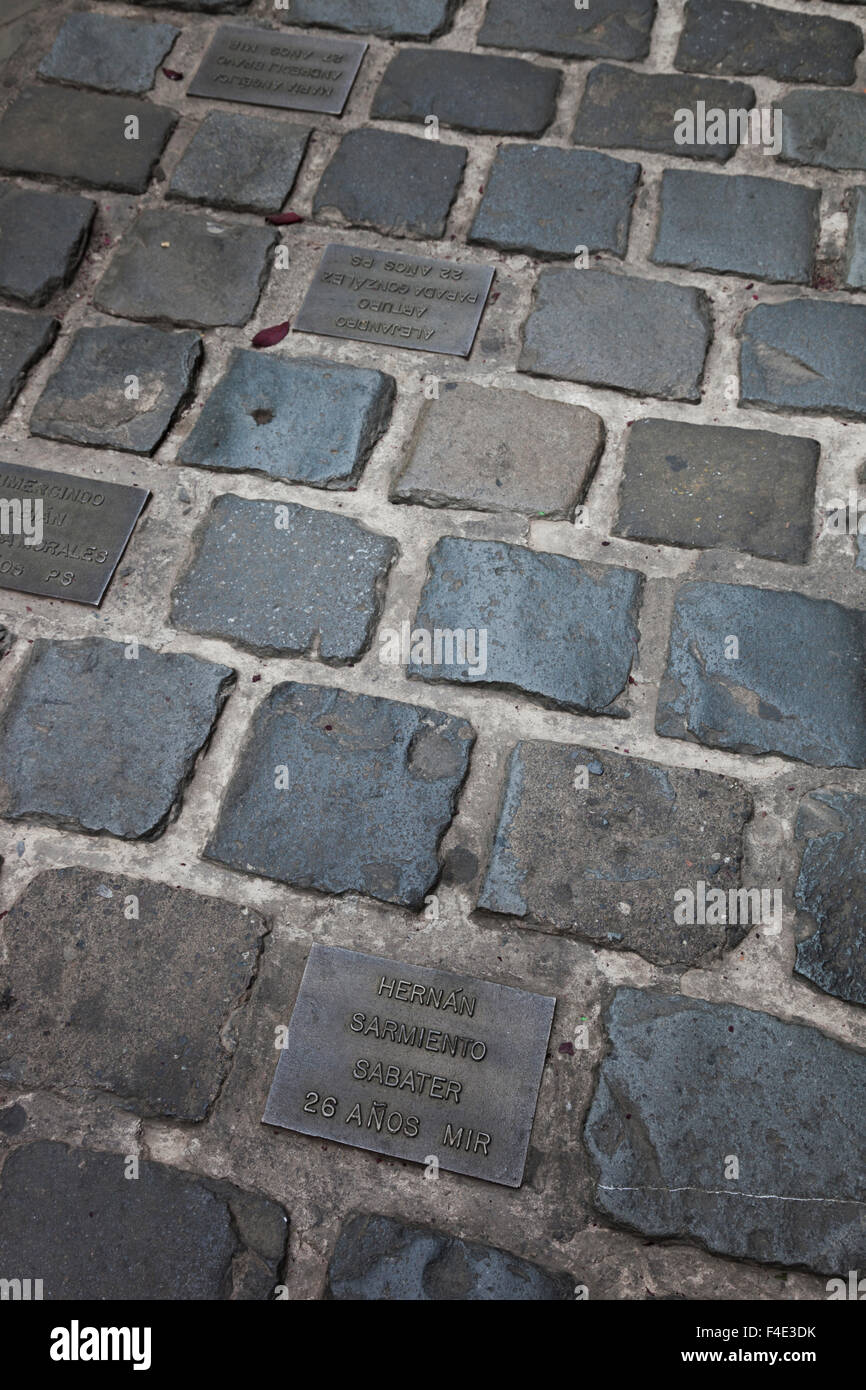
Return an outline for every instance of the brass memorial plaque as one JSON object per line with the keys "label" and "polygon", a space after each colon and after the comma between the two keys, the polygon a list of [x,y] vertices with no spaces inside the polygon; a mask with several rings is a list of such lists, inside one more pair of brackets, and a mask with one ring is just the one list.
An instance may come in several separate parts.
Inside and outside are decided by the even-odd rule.
{"label": "brass memorial plaque", "polygon": [[360,40],[315,37],[304,34],[283,34],[266,30],[227,25],[217,31],[188,90],[188,95],[283,108],[341,115],[368,45]]}

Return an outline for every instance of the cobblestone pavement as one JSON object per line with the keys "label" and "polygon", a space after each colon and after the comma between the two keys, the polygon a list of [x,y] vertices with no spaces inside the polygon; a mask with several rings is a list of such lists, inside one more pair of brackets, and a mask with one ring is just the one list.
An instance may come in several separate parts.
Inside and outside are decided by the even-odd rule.
{"label": "cobblestone pavement", "polygon": [[[866,1270],[866,704],[866,548],[856,535],[857,493],[866,454],[866,5],[855,0],[588,0],[292,0],[52,3],[0,0],[0,468],[23,464],[152,491],[100,608],[0,591],[0,1277],[44,1274],[48,1296],[356,1298],[825,1299],[828,1278]],[[262,1124],[262,1112],[312,942],[470,974],[558,998],[524,1181],[514,1190]],[[495,270],[492,292],[468,358],[291,331],[259,349],[256,334],[294,322],[326,244],[444,257]],[[211,38],[225,24],[297,37],[362,38],[369,44],[342,116],[254,105],[188,95]],[[484,634],[475,659],[384,658],[389,639],[414,627]],[[713,111],[755,113],[766,138],[759,144],[706,121]],[[706,901],[743,887],[761,919],[714,915]],[[681,110],[694,115],[691,144],[674,137]],[[93,1257],[92,1220],[112,1236]]]}

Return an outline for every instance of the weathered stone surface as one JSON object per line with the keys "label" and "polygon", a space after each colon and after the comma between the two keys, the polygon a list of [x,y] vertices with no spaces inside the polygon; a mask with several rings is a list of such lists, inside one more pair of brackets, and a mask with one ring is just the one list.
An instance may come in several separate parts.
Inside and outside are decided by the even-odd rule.
{"label": "weathered stone surface", "polygon": [[649,50],[651,28],[655,12],[655,0],[596,0],[581,9],[561,4],[559,0],[534,0],[530,6],[522,0],[489,0],[478,41],[482,45],[517,50],[531,50],[570,57],[610,57],[624,60],[645,58]]}
{"label": "weathered stone surface", "polygon": [[0,187],[0,295],[37,307],[46,304],[53,294],[70,281],[82,257],[96,210],[96,204],[90,199],[70,194],[44,192],[5,184]]}
{"label": "weathered stone surface", "polygon": [[[766,1262],[802,1266],[843,1278],[866,1262],[866,1227],[861,1219],[866,1190],[862,1160],[862,1117],[866,1103],[866,1058],[814,1029],[740,1007],[619,988],[606,1016],[611,1047],[603,1060],[584,1136],[597,1170],[596,1201],[603,1213],[654,1238],[689,1237],[719,1253]],[[739,1180],[724,1179],[725,1157],[738,1156]]]}
{"label": "weathered stone surface", "polygon": [[51,345],[59,328],[59,322],[49,315],[16,313],[10,310],[0,309],[0,419],[7,413],[20,389],[30,367],[41,358]]}
{"label": "weathered stone surface", "polygon": [[610,64],[600,64],[589,71],[573,134],[576,145],[639,148],[687,158],[724,161],[730,158],[736,148],[735,144],[678,144],[674,137],[677,110],[696,110],[698,101],[704,102],[706,109],[749,110],[755,105],[755,90],[746,84],[715,79],[682,75],[638,72]]}
{"label": "weathered stone surface", "polygon": [[293,186],[311,134],[311,128],[281,120],[273,120],[225,111],[210,111],[195,133],[172,176],[167,196],[216,207],[274,213],[281,209]]}
{"label": "weathered stone surface", "polygon": [[276,687],[259,707],[205,856],[239,870],[330,893],[361,892],[382,900],[419,908],[439,876],[438,845],[454,814],[475,734],[468,722],[431,709],[322,687],[288,683]]}
{"label": "weathered stone surface", "polygon": [[[864,613],[798,594],[738,585],[701,582],[683,585],[677,596],[667,669],[659,691],[655,730],[661,735],[757,755],[773,753],[822,766],[866,766],[866,714],[862,694],[866,657],[866,620]],[[725,655],[735,650],[730,639],[738,641],[738,656]]]}
{"label": "weathered stone surface", "polygon": [[812,933],[797,945],[795,973],[806,978],[827,993],[856,1004],[866,1005],[866,941],[863,923],[866,898],[866,797],[833,789],[819,789],[806,796],[799,807],[795,835],[804,845],[795,896],[796,905]]}
{"label": "weathered stone surface", "polygon": [[589,251],[606,250],[623,257],[627,246],[630,216],[641,168],[599,153],[530,145],[511,145],[498,150],[470,236],[469,240],[511,251],[520,251],[546,257],[574,257],[576,244],[586,246]]}
{"label": "weathered stone surface", "polygon": [[394,56],[375,95],[371,112],[373,118],[422,122],[433,113],[442,124],[474,132],[540,136],[554,119],[561,74],[558,69],[536,65],[521,59],[467,53],[450,50],[401,49]]}
{"label": "weathered stone surface", "polygon": [[690,547],[732,548],[775,560],[801,564],[807,561],[811,541],[815,483],[820,447],[816,440],[762,431],[699,425],[665,420],[645,419],[635,422],[628,434],[615,534],[642,541]]}
{"label": "weathered stone surface", "polygon": [[328,1268],[327,1299],[350,1301],[561,1301],[574,1299],[574,1281],[566,1274],[551,1273],[523,1259],[490,1245],[462,1240],[431,1228],[409,1224],[381,1214],[351,1213],[344,1221]]}
{"label": "weathered stone surface", "polygon": [[[6,655],[14,643],[15,639],[14,634],[4,625],[0,624],[0,660]],[[0,858],[0,866],[2,866],[2,858]]]}
{"label": "weathered stone surface", "polygon": [[37,70],[41,76],[111,92],[141,94],[151,89],[157,68],[172,48],[180,30],[169,24],[125,20],[107,15],[82,13],[67,16],[52,48]]}
{"label": "weathered stone surface", "polygon": [[359,129],[345,135],[319,183],[313,202],[314,216],[336,213],[349,224],[373,227],[386,234],[436,239],[444,235],[446,223],[463,174],[467,153],[466,148],[383,130]]}
{"label": "weathered stone surface", "polygon": [[813,165],[835,169],[866,170],[866,96],[858,92],[803,90],[788,93],[779,104],[782,115],[782,147],[780,158],[788,163]]}
{"label": "weathered stone surface", "polygon": [[318,358],[281,359],[249,350],[235,350],[227,372],[210,395],[190,436],[180,447],[179,461],[202,467],[231,470],[248,470],[308,485],[341,489],[354,486],[373,448],[388,426],[396,390],[395,380],[386,373]]}
{"label": "weathered stone surface", "polygon": [[36,638],[32,653],[7,702],[0,727],[0,813],[8,818],[45,822],[90,833],[106,832],[125,838],[154,838],[165,829],[193,772],[197,756],[208,740],[235,677],[232,669],[183,654],[158,653],[139,645],[137,659],[126,659],[124,644],[95,637],[63,642]]}
{"label": "weathered stone surface", "polygon": [[278,18],[286,24],[325,27],[361,34],[377,34],[390,39],[404,38],[429,39],[439,35],[450,25],[458,0],[294,0],[289,11],[278,12]]}
{"label": "weathered stone surface", "polygon": [[673,399],[699,400],[703,367],[711,335],[709,301],[700,290],[596,270],[548,268],[539,273],[534,307],[524,327],[524,341],[519,363],[520,371]]}
{"label": "weathered stone surface", "polygon": [[428,558],[428,572],[413,626],[430,634],[458,630],[466,635],[467,655],[441,642],[442,652],[412,649],[408,672],[423,679],[507,687],[538,697],[556,707],[623,717],[626,712],[614,703],[625,688],[637,648],[637,616],[643,576],[629,569],[581,562],[559,555],[535,552],[519,545],[445,537],[438,542]]}
{"label": "weathered stone surface", "polygon": [[740,0],[688,0],[686,18],[675,59],[676,66],[683,71],[750,75],[762,74],[784,82],[810,82],[845,85],[855,81],[855,60],[865,44],[859,27],[848,21],[812,14],[802,14]]}
{"label": "weathered stone surface", "polygon": [[[102,446],[143,454],[152,453],[166,433],[182,404],[189,398],[202,356],[201,338],[192,331],[173,333],[149,327],[100,326],[79,328],[62,363],[51,376],[31,415],[30,428],[33,434],[90,446]],[[126,390],[129,375],[138,377],[138,399],[127,399]]]}
{"label": "weathered stone surface", "polygon": [[741,366],[741,402],[797,411],[838,414],[859,419],[866,417],[866,306],[834,302],[797,299],[778,304],[759,305],[746,316],[742,331]]}
{"label": "weathered stone surface", "polygon": [[245,324],[254,312],[270,266],[270,252],[278,238],[271,228],[211,222],[206,215],[155,208],[143,210],[122,240],[97,287],[93,303],[109,314],[147,321],[168,321],[195,327]]}
{"label": "weathered stone surface", "polygon": [[820,216],[821,189],[750,176],[715,175],[697,171],[670,169],[663,172],[660,217],[652,259],[659,264],[753,276],[773,281],[811,282]]}
{"label": "weathered stone surface", "polygon": [[849,287],[856,289],[866,289],[866,188],[860,187],[852,191],[849,213],[849,228],[846,275],[846,282]]}
{"label": "weathered stone surface", "polygon": [[[125,97],[84,92],[61,86],[26,86],[10,104],[0,120],[0,167],[11,173],[51,177],[97,187],[132,193],[144,193],[155,165],[177,122],[177,113],[149,102]],[[129,116],[138,120],[138,139],[125,138]]]}
{"label": "weathered stone surface", "polygon": [[[249,4],[251,0],[172,0],[172,9],[184,11],[194,11],[208,13],[232,13],[244,10]],[[164,7],[165,0],[129,0],[129,3],[146,7]]]}
{"label": "weathered stone surface", "polygon": [[680,925],[674,919],[676,890],[690,887],[696,894],[698,881],[727,892],[740,886],[744,827],[752,815],[752,798],[740,783],[703,771],[672,768],[599,750],[540,742],[521,742],[511,754],[496,835],[477,907],[514,916],[537,929],[588,938],[610,948],[634,951],[656,964],[693,963],[736,943],[748,929],[734,924]]}
{"label": "weathered stone surface", "polygon": [[5,1269],[43,1271],[43,1297],[47,1300],[179,1300],[266,1299],[273,1296],[285,1259],[289,1220],[277,1202],[222,1181],[198,1177],[156,1162],[140,1158],[136,1181],[126,1180],[127,1159],[123,1154],[97,1153],[45,1140],[20,1147],[7,1157],[0,1178],[0,1264]]}
{"label": "weathered stone surface", "polygon": [[200,1122],[211,1106],[228,1071],[231,1053],[221,1033],[254,976],[265,924],[257,912],[177,887],[72,867],[39,874],[6,916],[4,980],[13,997],[0,1032],[0,1079],[19,1089],[53,1087],[75,1096],[82,1091],[106,1091],[135,1112]]}
{"label": "weathered stone surface", "polygon": [[369,644],[381,610],[387,573],[397,554],[397,542],[345,517],[301,506],[243,499],[230,494],[217,497],[198,533],[193,560],[173,593],[172,621],[180,628],[229,641],[265,656],[294,656],[310,654],[314,647],[322,661],[339,665],[357,661]]}
{"label": "weathered stone surface", "polygon": [[525,392],[482,387],[469,383],[445,382],[438,400],[425,401],[408,449],[408,462],[391,489],[391,501],[498,512],[511,511],[564,519],[572,517],[587,488],[604,445],[605,432],[601,417],[583,407],[544,399]]}

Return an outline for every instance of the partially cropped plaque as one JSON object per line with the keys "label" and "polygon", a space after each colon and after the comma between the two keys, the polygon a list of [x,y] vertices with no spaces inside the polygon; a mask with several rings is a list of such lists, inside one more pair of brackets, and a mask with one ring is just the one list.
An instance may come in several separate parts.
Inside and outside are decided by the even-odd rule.
{"label": "partially cropped plaque", "polygon": [[514,1187],[521,1185],[556,999],[466,976],[314,943],[309,956],[262,1122],[423,1164],[435,1159],[442,1168]]}
{"label": "partially cropped plaque", "polygon": [[341,115],[367,47],[366,42],[348,39],[315,37],[303,34],[281,34],[266,30],[227,25],[217,31],[188,90],[188,95],[283,108]]}

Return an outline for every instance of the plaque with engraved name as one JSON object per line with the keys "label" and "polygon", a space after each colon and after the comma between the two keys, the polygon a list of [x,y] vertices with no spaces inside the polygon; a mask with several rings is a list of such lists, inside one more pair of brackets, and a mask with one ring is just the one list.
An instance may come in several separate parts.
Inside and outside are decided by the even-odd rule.
{"label": "plaque with engraved name", "polygon": [[516,1188],[521,1184],[556,999],[438,969],[417,966],[314,943],[309,956],[262,1122],[423,1164],[435,1159],[443,1168]]}
{"label": "plaque with engraved name", "polygon": [[494,269],[484,266],[343,245],[331,244],[326,248],[293,327],[297,331],[364,341],[385,345],[467,357],[470,353],[493,280]]}
{"label": "plaque with engraved name", "polygon": [[0,462],[0,588],[99,606],[150,493],[145,489]]}
{"label": "plaque with engraved name", "polygon": [[266,30],[224,25],[216,33],[188,90],[188,95],[283,108],[341,115],[368,45],[363,41],[337,38],[321,38],[303,34],[285,35]]}

